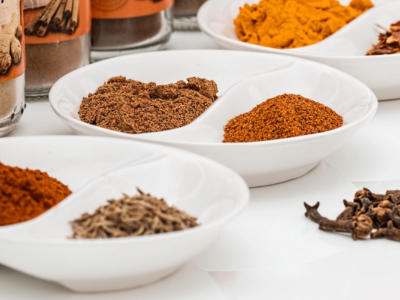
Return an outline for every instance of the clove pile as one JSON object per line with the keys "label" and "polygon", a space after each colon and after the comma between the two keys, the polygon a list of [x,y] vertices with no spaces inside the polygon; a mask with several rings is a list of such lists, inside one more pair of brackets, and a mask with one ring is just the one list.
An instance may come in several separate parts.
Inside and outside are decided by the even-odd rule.
{"label": "clove pile", "polygon": [[132,197],[125,195],[120,200],[108,200],[109,205],[102,206],[96,210],[94,214],[91,215],[87,213],[83,214],[80,218],[70,222],[74,233],[72,239],[115,238],[157,234],[183,230],[198,226],[197,219],[174,207],[169,205],[162,199],[158,199],[137,189],[139,194]]}
{"label": "clove pile", "polygon": [[398,23],[391,24],[390,29],[387,29],[377,24],[378,27],[385,30],[385,33],[381,33],[378,38],[379,40],[377,45],[373,45],[372,49],[368,51],[366,55],[378,55],[391,54],[400,53],[400,21],[396,22]]}
{"label": "clove pile", "polygon": [[53,32],[61,32],[69,34],[73,34],[78,24],[79,0],[51,0],[46,7],[44,7],[40,13],[26,26],[25,31],[25,35],[31,35],[35,34],[40,37],[45,36],[48,31]]}
{"label": "clove pile", "polygon": [[[318,211],[319,205],[319,201],[313,206],[304,203],[306,210],[305,216],[311,220],[319,224],[319,229],[326,231],[346,232],[351,233],[353,240],[362,239],[369,236],[373,239],[381,237],[385,237],[391,240],[400,241],[400,190],[389,190],[384,194],[376,194],[365,188],[355,193],[354,201],[350,202],[346,200],[343,200],[345,208],[343,212],[334,220],[330,220],[320,215]],[[374,233],[372,229],[377,229]]]}

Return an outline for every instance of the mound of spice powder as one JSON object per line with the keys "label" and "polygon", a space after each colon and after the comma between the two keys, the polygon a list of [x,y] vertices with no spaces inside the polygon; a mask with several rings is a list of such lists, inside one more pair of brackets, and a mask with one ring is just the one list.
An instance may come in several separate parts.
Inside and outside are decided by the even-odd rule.
{"label": "mound of spice powder", "polygon": [[68,187],[46,173],[38,170],[23,169],[16,167],[6,166],[0,162],[0,226],[14,224],[30,220],[38,216],[57,204],[71,194],[71,192]]}
{"label": "mound of spice powder", "polygon": [[102,206],[96,210],[94,214],[91,215],[87,213],[83,214],[80,218],[71,222],[72,229],[74,233],[72,237],[76,239],[87,238],[113,238],[139,236],[157,234],[183,230],[198,226],[197,219],[178,209],[169,205],[162,199],[158,199],[137,189],[139,194],[132,197],[125,195],[120,200],[109,200],[108,205]]}
{"label": "mound of spice powder", "polygon": [[343,126],[343,118],[328,107],[299,95],[288,94],[285,94],[269,99],[258,105],[249,112],[240,115],[230,120],[224,128],[225,133],[223,142],[227,143],[263,141],[280,139],[305,135],[328,131]]}
{"label": "mound of spice powder", "polygon": [[153,82],[147,83],[126,79],[125,77],[119,76],[110,79],[93,94],[89,94],[88,97],[83,99],[79,112],[79,116],[82,121],[91,124],[116,131],[134,134],[163,131],[178,128],[187,125],[193,121],[205,111],[217,98],[218,89],[216,83],[210,80],[193,77],[187,79],[187,83],[183,81],[179,81],[173,84],[161,85],[157,85]]}
{"label": "mound of spice powder", "polygon": [[351,0],[348,6],[344,6],[337,0],[262,0],[258,3],[246,4],[240,8],[239,14],[234,21],[236,33],[240,41],[263,46],[281,49],[287,49],[307,46],[320,42],[333,34],[366,11],[374,6],[370,0]]}

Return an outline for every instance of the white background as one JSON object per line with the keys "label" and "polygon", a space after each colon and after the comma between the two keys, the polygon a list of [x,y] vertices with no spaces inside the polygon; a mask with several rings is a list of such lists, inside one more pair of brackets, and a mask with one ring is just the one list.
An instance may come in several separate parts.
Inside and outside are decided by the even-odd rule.
{"label": "white background", "polygon": [[[76,294],[56,284],[40,280],[0,266],[0,299],[15,300],[35,299],[51,300],[158,299],[169,300],[190,299],[269,299],[333,300],[355,299],[370,300],[400,299],[398,288],[400,264],[400,243],[387,240],[368,240],[355,242],[347,235],[322,232],[318,230],[316,225],[304,217],[304,200],[310,204],[321,201],[320,212],[328,218],[335,218],[343,209],[342,199],[351,200],[356,190],[366,186],[376,192],[383,192],[387,189],[400,189],[400,117],[400,100],[380,102],[377,114],[372,121],[349,142],[338,151],[323,161],[313,170],[302,178],[273,186],[251,189],[250,206],[226,228],[218,240],[209,249],[171,276],[155,284],[132,290],[101,294]],[[29,102],[19,125],[9,136],[56,135],[74,134],[53,112],[47,100]],[[174,33],[166,49],[217,49],[216,45],[201,33]]]}

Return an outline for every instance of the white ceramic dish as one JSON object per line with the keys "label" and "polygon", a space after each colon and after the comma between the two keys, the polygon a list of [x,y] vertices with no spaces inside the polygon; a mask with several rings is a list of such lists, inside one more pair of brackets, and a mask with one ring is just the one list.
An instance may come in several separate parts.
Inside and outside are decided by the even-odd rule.
{"label": "white ceramic dish", "polygon": [[305,58],[332,66],[353,76],[369,86],[380,100],[396,99],[400,97],[400,55],[365,56],[371,45],[377,43],[379,31],[375,25],[377,23],[387,27],[391,24],[400,20],[400,1],[385,3],[381,1],[374,7],[344,27],[328,38],[316,44],[310,46],[287,50],[283,50],[255,45],[239,41],[236,35],[233,21],[237,16],[240,8],[246,3],[258,3],[260,0],[208,0],[201,8],[198,13],[198,20],[201,30],[216,42],[221,48],[246,51],[253,51],[289,55]]}
{"label": "white ceramic dish", "polygon": [[[332,68],[321,64],[288,56],[269,55],[260,53],[225,51],[173,51],[135,55],[112,59],[85,67],[61,78],[53,87],[49,96],[54,111],[78,134],[106,136],[148,141],[173,146],[201,154],[218,161],[235,170],[244,178],[250,187],[274,184],[302,176],[316,166],[320,160],[332,153],[337,149],[373,116],[377,108],[376,96],[363,84],[350,76]],[[182,128],[163,132],[142,134],[126,134],[90,125],[79,120],[78,112],[83,97],[94,91],[110,77],[120,75],[146,82],[169,83],[192,76],[197,76],[215,80],[222,91],[222,95],[205,113],[192,123]],[[344,117],[346,125],[340,129],[324,133],[281,140],[252,143],[236,144],[222,143],[223,135],[223,126],[232,118],[251,109],[267,99],[285,93],[299,94],[320,102],[332,108]],[[241,79],[263,72],[265,73],[245,80],[235,85]],[[148,68],[149,64],[156,66],[157,71]],[[233,85],[231,89],[224,93],[226,89]]]}
{"label": "white ceramic dish", "polygon": [[[105,138],[62,136],[57,137],[8,138],[0,140],[0,155],[2,163],[45,171],[70,187],[74,193],[58,205],[33,220],[15,225],[0,227],[0,263],[25,273],[47,280],[57,282],[75,291],[105,291],[128,288],[153,282],[173,272],[208,246],[218,235],[223,226],[244,208],[250,198],[246,184],[237,174],[225,167],[206,158],[177,149],[152,144]],[[101,240],[69,240],[65,238],[73,233],[68,222],[87,212],[92,212],[109,199],[121,197],[121,193],[136,194],[136,186],[158,197],[163,197],[169,203],[199,218],[201,226],[184,231],[150,236]]]}

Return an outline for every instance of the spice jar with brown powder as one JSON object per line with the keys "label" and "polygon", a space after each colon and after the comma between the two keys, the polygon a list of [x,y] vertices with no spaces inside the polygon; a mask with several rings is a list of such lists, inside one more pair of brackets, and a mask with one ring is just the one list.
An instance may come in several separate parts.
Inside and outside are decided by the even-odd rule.
{"label": "spice jar with brown powder", "polygon": [[90,46],[90,29],[91,25],[90,16],[90,0],[26,0],[24,7],[24,12],[26,43],[26,58],[27,62],[26,71],[26,80],[25,89],[27,97],[45,97],[54,83],[60,78],[66,74],[74,70],[89,64]]}
{"label": "spice jar with brown powder", "polygon": [[116,56],[140,52],[159,50],[163,48],[164,44],[168,41],[173,30],[172,25],[172,10],[173,0],[116,0],[112,1],[106,0],[91,0],[92,12],[92,28],[91,51],[91,62],[95,62],[104,59]]}
{"label": "spice jar with brown powder", "polygon": [[175,0],[173,9],[174,17],[174,28],[179,31],[195,31],[200,29],[197,22],[197,13],[203,3],[204,3],[208,0]]}
{"label": "spice jar with brown powder", "polygon": [[0,1],[0,137],[6,135],[15,128],[23,113],[25,108],[24,85],[25,59],[24,37],[22,30],[22,20],[21,16],[22,8],[22,3],[18,0]]}

